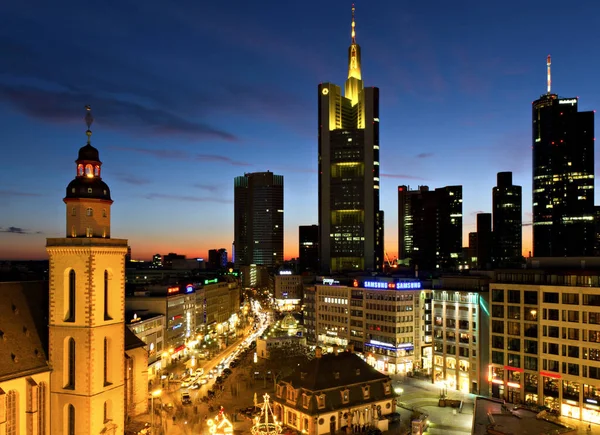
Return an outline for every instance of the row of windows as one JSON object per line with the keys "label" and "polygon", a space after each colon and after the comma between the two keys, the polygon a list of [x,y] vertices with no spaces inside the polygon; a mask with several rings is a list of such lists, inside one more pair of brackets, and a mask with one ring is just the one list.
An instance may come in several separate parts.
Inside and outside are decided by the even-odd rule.
{"label": "row of windows", "polygon": [[[93,209],[90,207],[86,209],[86,216],[91,217],[93,216]],[[77,214],[77,209],[76,207],[72,207],[71,216],[76,216]],[[106,208],[103,208],[102,211],[102,217],[106,218],[107,216],[107,212]]]}
{"label": "row of windows", "polygon": [[[31,378],[27,378],[27,393],[26,410],[28,421],[28,427],[31,423],[31,428],[37,427],[37,434],[42,435],[46,434],[47,417],[46,408],[46,399],[48,392],[47,385],[43,382],[38,384]],[[15,390],[11,390],[5,394],[0,388],[0,410],[5,410],[5,435],[15,435],[20,433],[19,422],[19,393]]]}

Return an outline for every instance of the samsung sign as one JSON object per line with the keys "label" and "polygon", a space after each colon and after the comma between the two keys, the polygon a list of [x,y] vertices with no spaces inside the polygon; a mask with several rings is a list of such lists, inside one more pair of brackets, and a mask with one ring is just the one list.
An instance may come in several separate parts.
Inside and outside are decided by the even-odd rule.
{"label": "samsung sign", "polygon": [[399,290],[418,289],[422,289],[421,282],[417,281],[388,282],[372,281],[366,281],[362,284],[364,288],[375,289],[394,289]]}

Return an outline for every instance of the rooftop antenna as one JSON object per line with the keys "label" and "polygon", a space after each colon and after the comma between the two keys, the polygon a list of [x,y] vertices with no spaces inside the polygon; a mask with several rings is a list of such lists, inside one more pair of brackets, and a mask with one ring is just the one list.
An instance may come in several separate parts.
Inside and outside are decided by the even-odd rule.
{"label": "rooftop antenna", "polygon": [[355,44],[356,42],[355,23],[355,6],[356,5],[352,4],[352,19],[351,28],[352,28],[351,32],[352,44]]}
{"label": "rooftop antenna", "polygon": [[549,54],[547,57],[547,94],[550,94],[551,92],[551,57]]}

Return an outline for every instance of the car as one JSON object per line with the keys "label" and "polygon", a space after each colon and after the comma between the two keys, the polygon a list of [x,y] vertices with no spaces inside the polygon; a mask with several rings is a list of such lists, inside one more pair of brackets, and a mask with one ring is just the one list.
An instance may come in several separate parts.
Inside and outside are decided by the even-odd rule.
{"label": "car", "polygon": [[200,367],[196,369],[195,372],[197,376],[200,376],[204,374],[204,369]]}
{"label": "car", "polygon": [[213,379],[214,378],[214,374],[213,373],[209,373],[208,376],[208,378]]}
{"label": "car", "polygon": [[190,386],[191,384],[191,380],[186,380],[188,381],[182,381],[181,384],[181,388],[186,388]]}
{"label": "car", "polygon": [[188,390],[199,389],[201,385],[198,383],[196,382],[192,384],[188,387]]}
{"label": "car", "polygon": [[230,375],[232,372],[232,370],[228,368],[227,368],[223,370],[223,374],[226,375]]}
{"label": "car", "polygon": [[192,400],[190,394],[186,392],[184,392],[183,394],[182,392],[181,400],[183,405],[190,405],[192,404]]}
{"label": "car", "polygon": [[204,385],[208,383],[208,379],[204,378],[201,378],[199,382],[202,385]]}
{"label": "car", "polygon": [[224,378],[222,376],[218,376],[215,380],[216,385],[217,384],[220,384],[224,382]]}

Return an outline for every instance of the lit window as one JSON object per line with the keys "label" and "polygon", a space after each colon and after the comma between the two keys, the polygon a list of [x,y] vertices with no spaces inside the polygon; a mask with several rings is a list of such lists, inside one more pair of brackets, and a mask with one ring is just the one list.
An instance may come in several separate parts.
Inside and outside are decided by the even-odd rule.
{"label": "lit window", "polygon": [[93,209],[91,208],[87,208],[86,211],[86,216],[90,217],[93,216]]}
{"label": "lit window", "polygon": [[346,389],[339,392],[341,393],[342,403],[345,404],[349,403],[349,391],[350,390]]}
{"label": "lit window", "polygon": [[325,396],[326,395],[322,394],[318,396],[317,399],[318,408],[321,409],[325,408]]}
{"label": "lit window", "polygon": [[93,237],[93,231],[91,227],[88,227],[86,230],[86,237],[90,238]]}
{"label": "lit window", "polygon": [[363,393],[363,397],[366,401],[367,400],[370,398],[370,386],[367,385],[367,386],[362,387]]}
{"label": "lit window", "polygon": [[308,409],[310,401],[310,396],[303,394],[303,407],[306,409]]}

